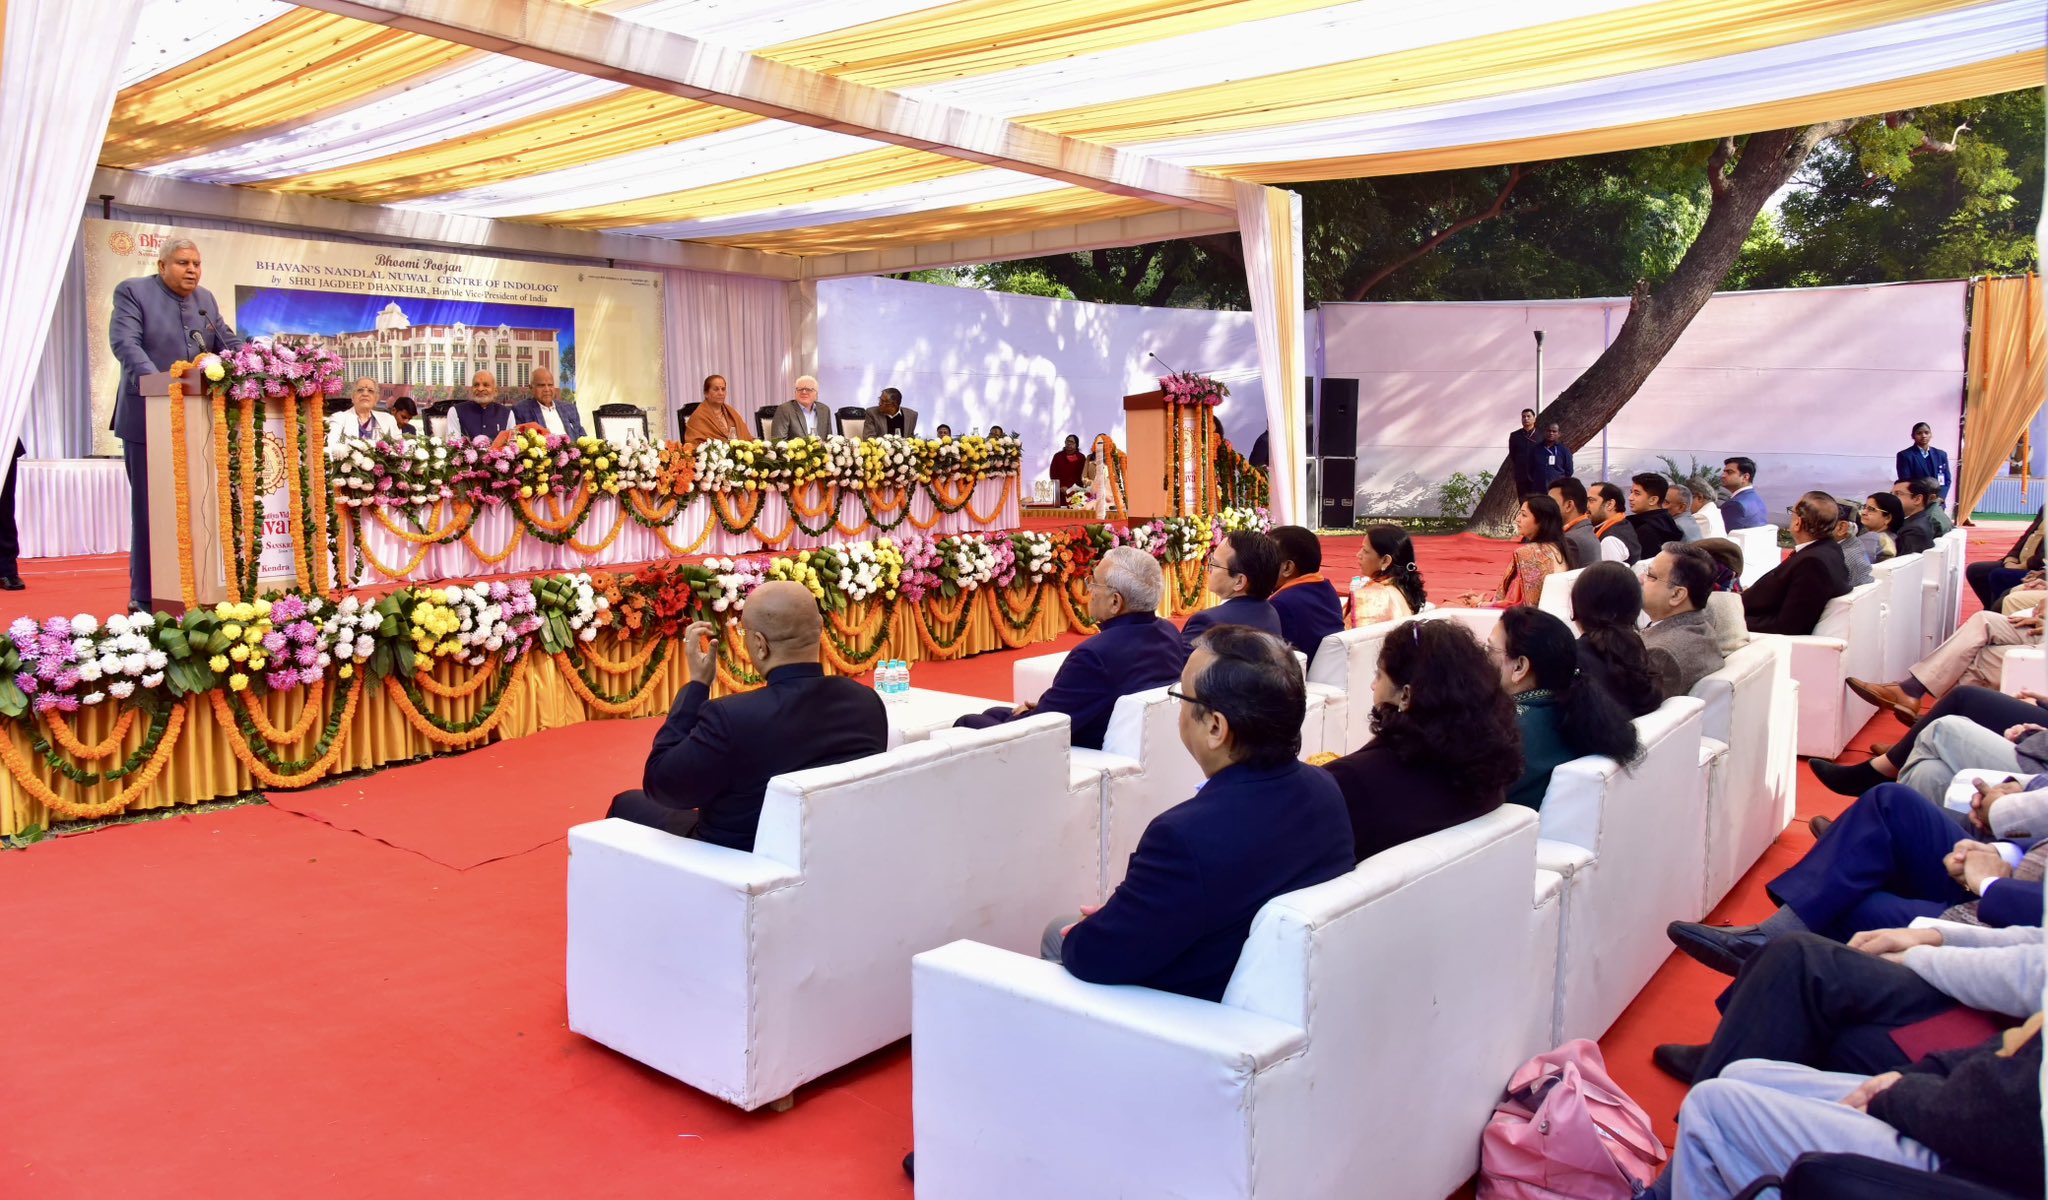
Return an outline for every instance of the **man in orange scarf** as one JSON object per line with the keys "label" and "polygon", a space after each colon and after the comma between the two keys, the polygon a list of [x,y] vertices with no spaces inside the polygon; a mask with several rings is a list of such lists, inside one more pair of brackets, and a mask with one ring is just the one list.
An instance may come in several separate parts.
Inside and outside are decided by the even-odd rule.
{"label": "man in orange scarf", "polygon": [[1313,658],[1325,637],[1343,628],[1342,608],[1336,588],[1321,575],[1321,543],[1310,529],[1298,526],[1279,526],[1268,534],[1279,547],[1281,556],[1280,583],[1268,600],[1279,613],[1283,637],[1294,649]]}

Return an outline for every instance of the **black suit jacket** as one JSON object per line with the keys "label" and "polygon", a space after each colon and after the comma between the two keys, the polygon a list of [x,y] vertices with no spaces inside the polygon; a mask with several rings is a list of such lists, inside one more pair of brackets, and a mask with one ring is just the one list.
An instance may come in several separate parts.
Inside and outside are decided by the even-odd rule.
{"label": "black suit jacket", "polygon": [[1811,634],[1827,602],[1850,591],[1847,566],[1840,545],[1827,538],[1806,544],[1743,593],[1746,626],[1750,632],[1796,635]]}
{"label": "black suit jacket", "polygon": [[694,682],[685,686],[656,738],[644,771],[643,788],[649,796],[673,808],[700,810],[695,838],[735,849],[752,850],[767,782],[776,775],[882,753],[887,747],[888,725],[884,703],[871,689],[843,676],[826,676],[818,664],[795,664],[770,670],[765,688],[708,702],[708,687]]}
{"label": "black suit jacket", "polygon": [[1932,518],[1927,509],[1908,518],[1894,535],[1896,554],[1901,556],[1930,550],[1936,535]]}
{"label": "black suit jacket", "polygon": [[1211,777],[1194,796],[1153,819],[1130,858],[1127,876],[1097,913],[1080,921],[1065,938],[1061,960],[1073,976],[1094,983],[1140,985],[1214,1001],[1221,999],[1259,908],[1274,897],[1344,875],[1355,866],[1352,832],[1341,793],[1328,772],[1292,760],[1272,769],[1233,764]]}
{"label": "black suit jacket", "polygon": [[1482,796],[1454,786],[1443,769],[1403,764],[1394,748],[1381,738],[1325,766],[1341,788],[1353,829],[1355,857],[1361,862],[1379,852],[1484,815],[1504,803],[1505,790]]}
{"label": "black suit jacket", "polygon": [[1631,562],[1654,557],[1670,542],[1682,542],[1684,538],[1675,521],[1666,511],[1659,509],[1648,512],[1631,514],[1627,519],[1627,524],[1633,529],[1638,545],[1638,552]]}
{"label": "black suit jacket", "polygon": [[493,438],[513,424],[513,408],[501,404],[483,405],[473,400],[467,400],[457,403],[453,411],[459,431],[463,437],[480,437]]}

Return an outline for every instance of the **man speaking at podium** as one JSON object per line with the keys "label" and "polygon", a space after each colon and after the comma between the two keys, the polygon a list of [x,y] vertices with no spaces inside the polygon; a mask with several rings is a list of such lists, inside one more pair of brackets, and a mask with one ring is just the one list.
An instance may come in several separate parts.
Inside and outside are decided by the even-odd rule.
{"label": "man speaking at podium", "polygon": [[111,429],[122,442],[124,463],[131,491],[131,611],[149,611],[151,604],[147,422],[139,385],[142,376],[169,370],[177,361],[194,359],[200,353],[238,348],[244,341],[223,318],[212,294],[200,287],[201,255],[194,241],[177,236],[162,243],[155,276],[124,279],[114,288],[109,340],[122,370]]}

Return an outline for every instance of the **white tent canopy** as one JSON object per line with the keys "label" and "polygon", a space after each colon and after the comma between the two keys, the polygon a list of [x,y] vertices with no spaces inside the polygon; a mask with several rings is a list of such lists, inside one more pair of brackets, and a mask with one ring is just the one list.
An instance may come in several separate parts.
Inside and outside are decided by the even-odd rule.
{"label": "white tent canopy", "polygon": [[[3,217],[0,257],[16,290],[1,314],[36,332],[19,351],[35,362],[76,218],[89,194],[144,208],[422,243],[585,257],[797,281],[1243,230],[1272,429],[1276,508],[1298,515],[1302,292],[1297,208],[1268,183],[1511,162],[1718,136],[2000,91],[2039,82],[2044,44],[2037,0],[1827,2],[1787,0],[1452,0],[1421,7],[1297,0],[1113,0],[1052,6],[1039,0],[327,0],[303,7],[258,0],[11,0],[0,64],[0,162],[36,187]],[[27,386],[19,375],[0,386],[0,444],[20,430]]]}

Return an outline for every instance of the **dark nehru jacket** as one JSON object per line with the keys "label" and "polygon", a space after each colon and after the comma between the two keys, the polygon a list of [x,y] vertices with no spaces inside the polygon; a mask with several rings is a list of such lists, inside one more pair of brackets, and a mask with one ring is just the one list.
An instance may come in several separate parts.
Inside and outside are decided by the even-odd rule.
{"label": "dark nehru jacket", "polygon": [[1141,837],[1124,880],[1097,913],[1080,921],[1065,938],[1061,960],[1073,976],[1094,983],[1139,985],[1213,1001],[1221,999],[1260,908],[1271,898],[1339,877],[1355,866],[1351,826],[1338,785],[1324,770],[1290,760],[1273,769],[1237,764],[1217,772],[1190,798],[1154,819]]}

